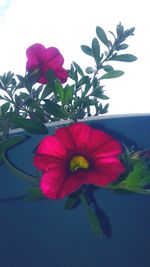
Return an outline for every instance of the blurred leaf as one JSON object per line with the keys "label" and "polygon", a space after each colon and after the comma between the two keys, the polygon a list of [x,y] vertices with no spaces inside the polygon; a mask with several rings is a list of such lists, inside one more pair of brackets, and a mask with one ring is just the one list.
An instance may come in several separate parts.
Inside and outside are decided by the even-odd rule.
{"label": "blurred leaf", "polygon": [[75,194],[70,195],[67,200],[65,204],[64,209],[72,209],[76,207],[80,202],[79,198],[77,193],[73,193]]}
{"label": "blurred leaf", "polygon": [[100,46],[98,41],[97,38],[94,38],[92,41],[92,50],[95,61],[98,66],[100,62]]}
{"label": "blurred leaf", "polygon": [[5,103],[1,106],[1,109],[2,115],[5,115],[9,109],[10,107],[10,103],[7,102]]}
{"label": "blurred leaf", "polygon": [[124,28],[122,24],[120,23],[119,23],[116,28],[117,35],[119,38],[123,35],[124,31]]}
{"label": "blurred leaf", "polygon": [[121,46],[120,44],[116,50],[118,50],[116,51],[127,49],[128,47],[128,45],[126,44],[121,44]]}
{"label": "blurred leaf", "polygon": [[56,79],[56,78],[55,74],[53,70],[49,69],[46,73],[46,78],[48,82],[48,84],[47,82],[48,86],[51,86],[49,87],[54,88],[55,87],[54,82]]}
{"label": "blurred leaf", "polygon": [[73,64],[75,67],[78,73],[82,76],[84,76],[84,74],[80,66],[75,62],[73,62]]}
{"label": "blurred leaf", "polygon": [[120,55],[114,55],[109,59],[112,60],[119,61],[128,62],[132,62],[137,60],[137,57],[131,54],[124,54]]}
{"label": "blurred leaf", "polygon": [[84,76],[76,83],[76,87],[77,89],[88,82],[89,78],[88,76]]}
{"label": "blurred leaf", "polygon": [[85,97],[89,90],[90,90],[91,86],[90,79],[88,79],[86,83],[85,88],[82,94],[82,97]]}
{"label": "blurred leaf", "polygon": [[102,79],[106,79],[117,78],[123,75],[125,73],[123,71],[117,70],[114,70],[110,71],[99,78]]}
{"label": "blurred leaf", "polygon": [[33,119],[28,119],[20,117],[12,117],[12,120],[17,126],[22,128],[26,130],[27,132],[35,134],[44,134],[48,133],[48,131],[44,124],[38,121],[32,120]]}
{"label": "blurred leaf", "polygon": [[69,103],[68,102],[72,99],[73,95],[73,90],[74,86],[69,86],[71,87],[66,87],[64,91],[64,95],[65,93],[64,98],[63,104],[65,105]]}
{"label": "blurred leaf", "polygon": [[110,65],[107,65],[103,66],[103,69],[107,72],[109,72],[114,70],[112,66]]}
{"label": "blurred leaf", "polygon": [[109,41],[108,40],[105,32],[101,27],[97,26],[96,29],[96,33],[98,37],[101,41],[101,43],[102,41],[104,45],[105,44],[109,49]]}
{"label": "blurred leaf", "polygon": [[102,233],[102,231],[100,223],[98,218],[95,212],[88,206],[86,206],[87,217],[90,225],[91,227],[91,228],[95,234],[95,235],[99,237]]}
{"label": "blurred leaf", "polygon": [[88,55],[93,57],[92,49],[88,46],[86,45],[81,45],[81,48],[84,53]]}
{"label": "blurred leaf", "polygon": [[100,96],[103,94],[103,89],[102,91],[103,86],[99,86],[95,88],[90,95],[91,96],[99,97]]}
{"label": "blurred leaf", "polygon": [[66,113],[62,111],[61,106],[54,102],[50,100],[46,100],[48,99],[44,100],[45,104],[43,106],[44,110],[51,115],[52,115],[57,118],[65,118],[67,117]]}
{"label": "blurred leaf", "polygon": [[40,188],[41,187],[34,187],[29,189],[28,190],[29,194],[26,198],[26,200],[31,201],[35,201],[43,199],[45,199],[45,197],[42,192]]}
{"label": "blurred leaf", "polygon": [[117,183],[113,185],[114,189],[120,189],[125,190],[136,193],[150,193],[145,190],[145,186],[148,184],[150,184],[150,173],[148,169],[147,163],[145,162],[141,159],[135,159],[137,160],[132,160],[133,166],[131,167],[133,167],[132,171],[128,172],[130,173],[126,175],[122,181]]}
{"label": "blurred leaf", "polygon": [[62,85],[58,79],[56,80],[55,81],[55,89],[57,93],[59,96],[61,102],[63,103],[64,101],[64,89]]}

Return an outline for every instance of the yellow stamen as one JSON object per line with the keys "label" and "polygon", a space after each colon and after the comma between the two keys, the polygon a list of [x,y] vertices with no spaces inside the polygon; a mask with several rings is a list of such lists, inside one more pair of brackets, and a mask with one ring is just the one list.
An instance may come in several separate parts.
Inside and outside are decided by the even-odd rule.
{"label": "yellow stamen", "polygon": [[89,167],[89,163],[87,159],[85,157],[81,156],[73,156],[70,161],[70,170],[73,172],[78,170],[79,169],[88,169]]}

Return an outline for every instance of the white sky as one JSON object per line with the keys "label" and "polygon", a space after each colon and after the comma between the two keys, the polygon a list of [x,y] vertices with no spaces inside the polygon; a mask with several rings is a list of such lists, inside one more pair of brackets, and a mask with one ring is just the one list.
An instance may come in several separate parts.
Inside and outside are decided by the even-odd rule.
{"label": "white sky", "polygon": [[54,46],[60,50],[65,59],[64,68],[70,68],[71,61],[75,61],[84,68],[91,65],[91,59],[82,52],[80,48],[82,44],[90,45],[93,37],[95,37],[95,30],[96,26],[101,26],[107,33],[109,29],[113,32],[120,21],[126,29],[136,26],[135,36],[128,39],[127,42],[130,45],[128,49],[123,52],[127,53],[131,53],[137,56],[138,60],[132,63],[123,63],[119,62],[115,64],[115,68],[125,71],[125,76],[116,79],[112,79],[108,81],[104,81],[106,93],[110,98],[109,103],[110,103],[109,114],[132,113],[143,113],[150,112],[150,102],[149,73],[149,30],[150,20],[148,0],[137,1],[125,0],[127,1],[115,0],[91,0],[93,1],[85,0],[44,0],[40,1],[36,0],[0,0],[0,75],[8,71],[12,71],[17,74],[24,74],[26,61],[26,48],[31,45],[37,42],[41,43],[47,47]]}

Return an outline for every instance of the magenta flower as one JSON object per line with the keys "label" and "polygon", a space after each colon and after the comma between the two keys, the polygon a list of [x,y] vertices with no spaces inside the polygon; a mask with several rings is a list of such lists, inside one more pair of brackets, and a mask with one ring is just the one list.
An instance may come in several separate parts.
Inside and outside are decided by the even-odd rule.
{"label": "magenta flower", "polygon": [[55,135],[56,136],[48,136],[43,139],[39,145],[34,158],[34,165],[43,172],[40,185],[42,191],[45,196],[51,199],[57,199],[62,198],[76,191],[84,185],[90,184],[103,187],[114,181],[125,171],[125,167],[118,158],[122,150],[121,145],[109,135],[103,131],[91,128],[89,125],[82,123],[76,123],[66,127],[57,129]]}
{"label": "magenta flower", "polygon": [[38,72],[40,73],[40,77],[38,81],[38,82],[42,84],[47,84],[46,73],[49,69],[53,71],[55,75],[61,82],[61,83],[65,83],[67,80],[68,76],[68,72],[62,66],[64,62],[64,58],[63,57],[57,48],[53,47],[48,48],[46,49],[42,44],[38,44],[38,43],[29,47],[26,52],[27,56],[27,59],[26,68],[28,72]]}

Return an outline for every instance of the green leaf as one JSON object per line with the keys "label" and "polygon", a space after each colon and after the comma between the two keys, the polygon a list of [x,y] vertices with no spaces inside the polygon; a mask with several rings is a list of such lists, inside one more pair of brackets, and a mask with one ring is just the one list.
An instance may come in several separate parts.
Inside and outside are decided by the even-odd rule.
{"label": "green leaf", "polygon": [[104,71],[109,72],[113,70],[114,70],[112,66],[110,65],[107,65],[103,66]]}
{"label": "green leaf", "polygon": [[26,200],[31,201],[35,201],[43,199],[45,199],[45,197],[42,192],[40,188],[41,187],[34,187],[29,189],[28,190],[29,194],[26,198]]}
{"label": "green leaf", "polygon": [[43,105],[44,110],[51,115],[52,115],[57,118],[65,118],[67,117],[66,113],[62,111],[61,106],[54,102],[50,100],[47,99],[43,101],[46,103]]}
{"label": "green leaf", "polygon": [[12,115],[12,121],[19,127],[20,127],[24,129],[30,133],[37,134],[47,134],[48,132],[48,131],[44,124],[38,121],[33,120],[31,119],[27,119],[20,117],[13,117]]}
{"label": "green leaf", "polygon": [[117,78],[123,75],[125,73],[123,71],[119,70],[114,70],[110,71],[99,78],[102,79],[106,79]]}
{"label": "green leaf", "polygon": [[101,41],[101,43],[102,41],[104,45],[105,44],[109,49],[109,41],[108,40],[105,32],[101,27],[97,26],[96,29],[96,33],[98,37]]}
{"label": "green leaf", "polygon": [[103,94],[103,89],[102,91],[103,86],[100,86],[96,87],[90,95],[91,96],[99,97],[100,96]]}
{"label": "green leaf", "polygon": [[80,66],[75,62],[73,62],[73,64],[75,67],[78,73],[82,76],[84,76],[84,74]]}
{"label": "green leaf", "polygon": [[139,193],[144,193],[142,194],[149,193],[150,193],[150,192],[145,190],[145,186],[148,184],[150,184],[150,173],[148,169],[147,163],[142,160],[144,159],[135,159],[137,160],[132,160],[132,171],[129,172],[129,174],[127,173],[122,181],[112,185],[112,189],[119,189],[126,190],[130,192]]}
{"label": "green leaf", "polygon": [[55,89],[57,93],[59,96],[61,102],[63,103],[64,99],[64,89],[62,85],[58,79],[56,80],[55,81]]}
{"label": "green leaf", "polygon": [[113,55],[110,59],[110,60],[119,61],[128,62],[132,62],[137,60],[137,57],[131,54],[124,54],[120,55]]}
{"label": "green leaf", "polygon": [[109,98],[109,97],[103,94],[99,95],[97,97],[103,100],[108,100]]}
{"label": "green leaf", "polygon": [[80,194],[71,194],[73,195],[69,196],[65,204],[64,209],[73,209],[80,201],[78,195]]}
{"label": "green leaf", "polygon": [[2,115],[6,115],[4,114],[7,113],[7,111],[8,111],[10,107],[10,103],[7,102],[5,103],[1,106],[1,109]]}
{"label": "green leaf", "polygon": [[128,47],[128,45],[126,44],[122,44],[118,46],[120,47],[117,48],[117,51],[127,49]]}
{"label": "green leaf", "polygon": [[8,138],[7,140],[0,142],[0,155],[12,147],[21,142],[25,140],[26,138],[25,136],[17,135],[18,136],[13,136]]}
{"label": "green leaf", "polygon": [[81,48],[84,53],[88,55],[93,57],[92,49],[88,46],[86,45],[81,45]]}
{"label": "green leaf", "polygon": [[98,66],[100,62],[100,46],[98,41],[97,38],[94,38],[92,41],[92,50],[95,61]]}
{"label": "green leaf", "polygon": [[65,105],[69,103],[68,102],[72,99],[73,95],[73,90],[74,86],[69,86],[71,87],[66,87],[64,92],[65,92],[63,104]]}
{"label": "green leaf", "polygon": [[89,77],[87,76],[83,76],[76,84],[76,88],[78,88],[87,83],[89,79]]}
{"label": "green leaf", "polygon": [[56,80],[56,76],[53,70],[49,69],[46,73],[46,78],[48,82],[48,86],[49,84],[52,88],[54,85],[54,81]]}
{"label": "green leaf", "polygon": [[102,233],[102,231],[100,223],[98,218],[94,211],[88,206],[86,206],[87,217],[92,230],[95,234],[95,235],[99,237]]}
{"label": "green leaf", "polygon": [[90,89],[91,87],[90,79],[88,79],[86,83],[85,88],[82,94],[82,97],[86,96],[86,95]]}

